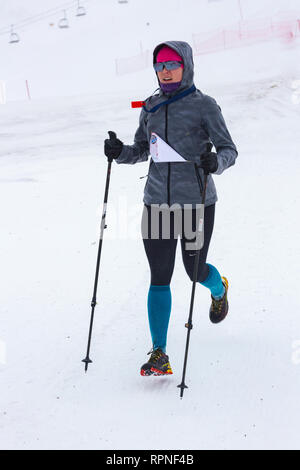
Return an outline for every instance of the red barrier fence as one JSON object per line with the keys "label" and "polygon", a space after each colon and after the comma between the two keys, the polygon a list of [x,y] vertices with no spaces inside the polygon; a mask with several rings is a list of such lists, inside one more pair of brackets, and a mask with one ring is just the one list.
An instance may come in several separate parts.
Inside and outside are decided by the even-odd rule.
{"label": "red barrier fence", "polygon": [[[227,28],[214,31],[204,32],[192,35],[194,55],[207,54],[229,49],[252,45],[278,38],[287,42],[291,42],[298,36],[300,36],[300,19],[297,19],[297,13],[282,13],[282,19],[273,19],[267,18],[242,21]],[[116,59],[116,71],[117,75],[122,75],[139,71],[152,66],[152,52],[147,50],[134,57],[128,58]]]}
{"label": "red barrier fence", "polygon": [[285,40],[291,40],[300,34],[300,20],[285,20],[275,21],[268,19],[262,19],[260,20],[244,21],[227,29],[210,32],[204,32],[193,35],[194,54],[197,55],[221,51],[221,50],[247,46],[277,38],[281,38]]}

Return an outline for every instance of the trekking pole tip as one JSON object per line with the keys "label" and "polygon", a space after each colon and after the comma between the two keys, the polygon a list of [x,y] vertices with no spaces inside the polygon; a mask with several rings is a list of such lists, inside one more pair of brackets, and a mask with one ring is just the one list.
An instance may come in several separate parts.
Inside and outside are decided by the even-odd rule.
{"label": "trekking pole tip", "polygon": [[183,398],[184,390],[184,389],[188,388],[188,385],[187,387],[183,381],[181,384],[176,387],[180,388],[180,396],[181,400]]}
{"label": "trekking pole tip", "polygon": [[85,372],[87,372],[89,364],[93,363],[92,362],[89,357],[86,358],[81,361],[84,363],[85,363]]}

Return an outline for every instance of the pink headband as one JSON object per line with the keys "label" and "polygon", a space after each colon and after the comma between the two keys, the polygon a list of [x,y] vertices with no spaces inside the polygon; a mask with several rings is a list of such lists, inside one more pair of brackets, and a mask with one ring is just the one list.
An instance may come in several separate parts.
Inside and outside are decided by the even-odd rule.
{"label": "pink headband", "polygon": [[[163,48],[159,50],[159,51],[156,58],[156,62],[179,61],[182,61],[182,57],[174,50],[171,48],[167,46],[163,46]],[[182,69],[183,68],[183,64],[181,64]]]}

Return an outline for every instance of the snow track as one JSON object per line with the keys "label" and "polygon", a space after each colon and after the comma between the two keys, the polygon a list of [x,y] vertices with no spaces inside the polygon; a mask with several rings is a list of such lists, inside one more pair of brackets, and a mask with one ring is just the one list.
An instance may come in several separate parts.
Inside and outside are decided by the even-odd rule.
{"label": "snow track", "polygon": [[[169,331],[168,352],[174,375],[169,377],[140,377],[139,369],[151,347],[147,321],[146,300],[150,280],[147,262],[139,232],[143,188],[149,164],[113,165],[105,235],[103,246],[91,357],[94,362],[86,375],[81,361],[85,354],[106,171],[103,142],[108,130],[115,130],[124,143],[132,143],[139,113],[129,108],[130,100],[147,96],[131,96],[131,92],[107,93],[9,103],[0,108],[1,308],[0,352],[6,349],[6,359],[0,355],[0,448],[9,449],[299,449],[300,333],[298,281],[300,260],[299,239],[299,129],[300,105],[296,99],[295,83],[299,80],[299,42],[290,49],[273,45],[278,67],[252,70],[248,78],[242,50],[201,58],[195,82],[202,91],[215,97],[221,108],[239,153],[236,165],[215,179],[219,198],[216,209],[216,222],[208,259],[228,278],[230,312],[225,322],[216,326],[209,323],[208,314],[210,295],[205,288],[197,287],[194,318],[186,380],[188,387],[181,401],[177,387],[181,379],[191,285],[183,268],[179,245],[172,285],[173,307]],[[224,81],[211,69],[216,59],[224,61]],[[247,47],[248,61],[255,60],[258,49]],[[260,47],[261,57],[268,56],[271,44]],[[129,217],[119,221],[126,202]],[[235,72],[230,83],[229,60]],[[239,76],[234,57],[242,64]],[[153,89],[141,86],[149,95]]]}

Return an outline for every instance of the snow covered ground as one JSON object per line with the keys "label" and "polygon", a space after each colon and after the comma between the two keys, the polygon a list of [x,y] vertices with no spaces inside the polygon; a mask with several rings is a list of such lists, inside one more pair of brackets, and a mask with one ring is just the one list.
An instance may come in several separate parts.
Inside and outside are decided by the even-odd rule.
{"label": "snow covered ground", "polygon": [[195,59],[197,87],[218,100],[239,153],[237,165],[215,179],[218,192],[215,229],[208,258],[229,280],[230,315],[224,323],[214,327],[208,320],[209,292],[202,287],[197,289],[187,374],[188,390],[180,401],[178,385],[181,379],[191,285],[184,271],[179,250],[172,284],[173,306],[169,332],[168,351],[175,375],[165,378],[139,376],[139,368],[151,346],[147,323],[146,300],[149,283],[149,271],[139,232],[143,190],[148,164],[113,166],[103,250],[91,356],[94,362],[86,375],[81,360],[85,355],[107,162],[103,155],[103,142],[108,130],[115,130],[124,142],[131,144],[138,119],[138,111],[130,109],[130,101],[148,96],[155,87],[152,71],[140,72],[136,96],[134,84],[117,92],[113,89],[73,97],[45,98],[28,102],[12,102],[0,107],[1,295],[0,368],[0,449],[299,449],[300,335],[299,300],[297,285],[300,259],[299,238],[299,157],[300,139],[299,40],[289,46],[277,42]]}

